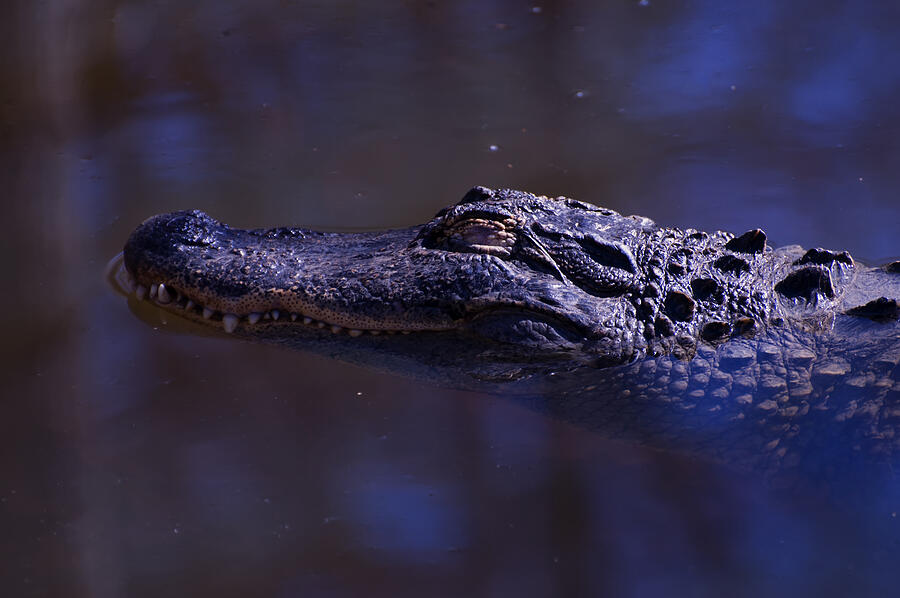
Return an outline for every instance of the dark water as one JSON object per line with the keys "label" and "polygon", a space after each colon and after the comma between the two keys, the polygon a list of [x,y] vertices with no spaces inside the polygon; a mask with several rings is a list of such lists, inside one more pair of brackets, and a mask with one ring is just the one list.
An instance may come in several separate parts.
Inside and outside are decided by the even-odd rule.
{"label": "dark water", "polygon": [[79,0],[62,3],[21,2],[5,9],[0,64],[0,151],[5,211],[0,480],[0,594],[11,596],[559,596],[884,595],[895,584],[900,525],[889,499],[851,509],[815,493],[790,493],[717,466],[611,441],[499,398],[435,388],[397,376],[269,347],[157,331],[137,320],[103,282],[103,268],[134,226],[151,214],[193,206],[243,227],[293,224],[335,230],[400,226],[422,222],[477,183],[569,195],[676,226],[742,231],[759,225],[776,242],[847,249],[858,258],[877,260],[898,256],[900,221],[900,5],[890,2],[754,2],[740,8],[717,2],[313,2],[261,1],[141,2]]}

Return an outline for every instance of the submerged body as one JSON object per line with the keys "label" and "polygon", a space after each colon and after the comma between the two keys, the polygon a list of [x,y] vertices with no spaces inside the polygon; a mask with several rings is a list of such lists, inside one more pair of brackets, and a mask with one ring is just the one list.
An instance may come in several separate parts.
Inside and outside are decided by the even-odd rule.
{"label": "submerged body", "polygon": [[124,250],[125,277],[137,296],[247,338],[302,345],[351,359],[421,374],[454,385],[493,389],[515,387],[540,398],[546,409],[613,434],[764,469],[798,466],[833,455],[814,469],[864,455],[865,459],[893,465],[900,453],[900,307],[900,267],[867,268],[843,252],[769,247],[760,229],[739,236],[659,227],[645,217],[625,216],[581,201],[478,187],[423,226],[375,233],[323,233],[293,228],[249,231],[232,229],[197,211],[154,216],[134,231]]}

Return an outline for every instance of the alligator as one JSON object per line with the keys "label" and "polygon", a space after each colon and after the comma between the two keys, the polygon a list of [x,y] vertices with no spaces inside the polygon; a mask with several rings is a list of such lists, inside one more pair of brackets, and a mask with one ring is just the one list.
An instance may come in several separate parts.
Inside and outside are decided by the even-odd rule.
{"label": "alligator", "polygon": [[134,300],[244,338],[286,344],[425,377],[442,384],[501,393],[514,389],[536,407],[614,435],[762,471],[833,472],[860,462],[884,472],[900,462],[900,261],[868,268],[843,251],[770,246],[762,229],[739,234],[661,227],[646,217],[628,216],[572,198],[539,196],[515,190],[477,187],[422,226],[377,232],[333,233],[294,228],[246,230],[231,228],[196,210],[152,216],[133,232],[125,245],[119,279]]}

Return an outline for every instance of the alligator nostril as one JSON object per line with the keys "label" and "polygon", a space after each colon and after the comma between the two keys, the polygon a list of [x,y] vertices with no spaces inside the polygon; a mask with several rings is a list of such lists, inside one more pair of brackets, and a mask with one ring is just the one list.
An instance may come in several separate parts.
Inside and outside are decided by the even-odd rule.
{"label": "alligator nostril", "polygon": [[200,246],[208,246],[214,243],[213,231],[222,225],[203,212],[198,210],[171,213],[160,224],[167,237],[183,245]]}
{"label": "alligator nostril", "polygon": [[484,201],[490,201],[493,197],[494,192],[489,188],[482,186],[475,186],[467,192],[463,198],[457,203],[459,205]]}

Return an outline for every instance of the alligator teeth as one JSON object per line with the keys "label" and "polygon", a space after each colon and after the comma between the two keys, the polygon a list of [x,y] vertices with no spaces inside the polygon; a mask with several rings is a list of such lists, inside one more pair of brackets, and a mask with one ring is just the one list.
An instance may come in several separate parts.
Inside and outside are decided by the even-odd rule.
{"label": "alligator teeth", "polygon": [[381,334],[381,331],[379,330],[369,330],[368,332],[372,335],[377,335]]}
{"label": "alligator teeth", "polygon": [[215,312],[211,309],[207,307],[203,307],[202,313],[202,317],[205,319],[209,319]]}
{"label": "alligator teeth", "polygon": [[225,314],[222,319],[224,328],[227,333],[232,333],[236,328],[238,324],[238,317],[233,314]]}
{"label": "alligator teeth", "polygon": [[173,299],[163,283],[160,283],[157,288],[157,294],[156,292],[158,302],[164,304],[169,304]]}
{"label": "alligator teeth", "polygon": [[262,317],[260,313],[253,312],[253,313],[248,314],[247,319],[250,324],[255,324],[260,321],[261,317]]}
{"label": "alligator teeth", "polygon": [[348,333],[351,337],[357,337],[362,335],[363,331],[362,330],[354,329],[350,329],[349,328]]}
{"label": "alligator teeth", "polygon": [[147,296],[148,291],[147,287],[141,285],[137,285],[135,292],[136,295],[139,300],[144,300]]}
{"label": "alligator teeth", "polygon": [[150,299],[154,299],[157,295],[158,288],[159,284],[151,284],[150,289],[149,295]]}
{"label": "alligator teeth", "polygon": [[295,313],[291,313],[290,316],[291,321],[295,321],[297,320],[299,316]]}
{"label": "alligator teeth", "polygon": [[308,325],[312,323],[313,322],[312,318],[305,316],[304,316],[302,320],[303,324],[307,324]]}
{"label": "alligator teeth", "polygon": [[185,305],[185,309],[187,310],[191,310],[194,306],[195,308],[195,303],[191,300],[189,299]]}
{"label": "alligator teeth", "polygon": [[280,318],[280,314],[279,310],[275,309],[274,309],[270,312],[272,320],[276,321]]}
{"label": "alligator teeth", "polygon": [[332,325],[331,328],[332,333],[334,333],[336,334],[342,331],[343,329],[343,327],[336,325]]}
{"label": "alligator teeth", "polygon": [[411,331],[409,330],[404,330],[400,332],[404,335],[408,335],[411,334]]}

